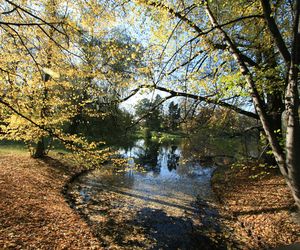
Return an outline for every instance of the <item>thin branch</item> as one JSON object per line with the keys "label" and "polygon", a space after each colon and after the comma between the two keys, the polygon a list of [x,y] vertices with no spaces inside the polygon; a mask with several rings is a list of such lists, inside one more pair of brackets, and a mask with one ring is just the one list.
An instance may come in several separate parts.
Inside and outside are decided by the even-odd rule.
{"label": "thin branch", "polygon": [[[169,43],[177,28],[178,28],[182,21],[180,18],[179,20],[175,26],[172,30],[172,31],[166,43],[163,48],[163,50],[161,54],[160,59],[161,60],[164,53]],[[183,17],[184,16],[187,16],[189,13],[191,11],[197,6],[193,5],[189,8],[188,12],[184,13]]]}
{"label": "thin branch", "polygon": [[42,80],[43,78],[43,74],[38,63],[35,58],[32,54],[27,46],[23,40],[23,39],[20,35],[15,29],[8,25],[9,28],[16,34],[19,39],[20,39],[21,43],[28,53],[34,62],[38,70],[41,77]]}
{"label": "thin branch", "polygon": [[5,72],[8,76],[13,75],[17,77],[18,77],[24,81],[24,83],[28,84],[27,83],[26,77],[25,79],[22,75],[15,73],[13,73],[8,70],[4,69],[5,68],[0,67],[0,71]]}
{"label": "thin branch", "polygon": [[[0,24],[5,25],[16,26],[20,27],[21,26],[36,26],[47,25],[49,24],[43,23],[33,23],[35,22],[29,23],[20,23],[6,22],[0,21]],[[59,23],[50,23],[51,25],[56,24],[61,24]]]}
{"label": "thin branch", "polygon": [[[186,42],[177,49],[173,54],[167,61],[164,66],[163,66],[161,71],[160,76],[165,75],[167,74],[163,74],[163,73],[167,67],[168,65],[175,56],[188,44],[194,41],[199,37],[197,36],[196,36],[194,37],[188,41]],[[157,84],[160,80],[160,79],[159,77],[156,82]]]}
{"label": "thin branch", "polygon": [[264,16],[262,15],[251,15],[247,16],[243,16],[227,22],[222,24],[217,25],[219,26],[214,26],[211,28],[205,31],[204,31],[200,34],[198,35],[205,35],[211,32],[216,29],[224,27],[229,25],[246,19],[259,18],[264,18]]}
{"label": "thin branch", "polygon": [[4,0],[8,3],[12,5],[16,8],[22,11],[35,19],[36,19],[49,26],[53,28],[54,30],[63,35],[65,35],[65,34],[49,22],[48,22],[41,18],[29,11],[17,4],[9,0]]}
{"label": "thin branch", "polygon": [[5,12],[0,13],[2,15],[7,15],[12,13],[18,9],[15,7],[13,9]]}
{"label": "thin branch", "polygon": [[169,75],[173,73],[182,67],[188,65],[190,63],[202,53],[205,51],[198,51],[197,53],[189,58],[190,59],[184,62],[178,66],[174,68],[170,71],[165,74],[165,75]]}
{"label": "thin branch", "polygon": [[180,19],[189,26],[195,30],[198,34],[203,32],[201,28],[194,23],[193,21],[186,17],[186,15],[183,15],[179,12],[177,12],[173,9],[160,2],[155,2],[149,1],[146,3],[150,6],[161,8],[168,11],[170,14]]}

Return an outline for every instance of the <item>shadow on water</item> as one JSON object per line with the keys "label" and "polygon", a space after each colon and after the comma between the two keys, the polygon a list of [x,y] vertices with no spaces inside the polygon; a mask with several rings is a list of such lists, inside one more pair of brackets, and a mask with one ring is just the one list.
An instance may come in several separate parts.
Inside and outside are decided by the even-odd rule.
{"label": "shadow on water", "polygon": [[[143,208],[137,212],[135,218],[131,221],[127,221],[127,224],[130,224],[142,226],[144,229],[144,234],[153,242],[149,249],[217,249],[216,244],[207,237],[201,234],[199,230],[195,227],[192,220],[188,218],[170,216],[164,211],[160,209],[152,209],[147,207]],[[220,246],[218,249],[222,249]]]}
{"label": "shadow on water", "polygon": [[169,202],[162,199],[156,199],[142,195],[135,194],[119,190],[114,190],[115,193],[120,194],[123,196],[126,196],[141,200],[148,202],[155,203],[155,204],[167,206],[171,208],[176,208],[181,209],[185,211],[195,212],[197,210],[194,208],[189,206],[185,206]]}
{"label": "shadow on water", "polygon": [[[211,189],[210,180],[214,167],[207,161],[208,167],[203,167],[200,163],[201,159],[186,145],[172,143],[164,145],[148,140],[138,140],[134,147],[119,150],[121,156],[129,158],[127,171],[120,171],[106,166],[80,177],[69,190],[75,201],[75,206],[84,216],[91,226],[105,248],[122,249],[225,249],[222,239],[217,242],[210,237],[210,232],[221,233],[222,229],[218,221],[218,212],[210,206],[214,201],[214,196]],[[137,164],[143,166],[142,170],[136,167]]]}
{"label": "shadow on water", "polygon": [[[114,206],[111,202],[107,208],[107,200],[100,200],[106,205],[99,206],[99,200],[94,200],[90,199],[87,206],[88,211],[87,222],[91,225],[104,248],[129,249],[194,249],[227,249],[222,243],[214,241],[203,232],[209,228],[218,233],[221,229],[213,217],[217,216],[217,212],[209,208],[206,204],[202,204],[207,212],[203,213],[195,208],[196,213],[202,218],[201,224],[195,224],[194,220],[185,216],[172,216],[163,209],[144,207],[137,210],[128,210],[124,214],[124,207],[120,206]],[[83,212],[86,209],[82,208]]]}

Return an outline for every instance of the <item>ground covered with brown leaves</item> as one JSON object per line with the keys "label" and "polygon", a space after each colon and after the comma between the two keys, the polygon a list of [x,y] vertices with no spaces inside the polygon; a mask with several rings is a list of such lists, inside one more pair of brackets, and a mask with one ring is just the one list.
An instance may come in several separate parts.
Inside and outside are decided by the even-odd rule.
{"label": "ground covered with brown leaves", "polygon": [[75,211],[70,208],[62,192],[64,185],[74,173],[74,170],[70,171],[67,167],[54,160],[49,158],[45,161],[36,160],[24,155],[0,155],[0,249],[100,249],[98,241],[92,234],[88,226]]}
{"label": "ground covered with brown leaves", "polygon": [[248,249],[267,249],[291,244],[300,242],[300,225],[295,223],[292,218],[291,213],[293,206],[293,200],[282,176],[275,170],[270,171],[269,173],[262,176],[256,176],[259,170],[248,167],[227,170],[226,171],[218,170],[213,180],[213,188],[220,200],[221,204],[219,207],[222,223],[224,226],[224,232],[229,242],[228,246],[233,245],[233,248]]}

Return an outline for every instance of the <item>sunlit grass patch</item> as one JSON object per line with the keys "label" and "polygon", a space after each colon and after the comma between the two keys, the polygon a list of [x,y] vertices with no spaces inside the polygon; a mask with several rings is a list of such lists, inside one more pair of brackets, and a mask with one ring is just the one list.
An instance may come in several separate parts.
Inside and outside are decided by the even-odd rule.
{"label": "sunlit grass patch", "polygon": [[29,154],[28,148],[27,148],[25,144],[20,142],[4,141],[0,141],[0,154],[16,154],[18,155],[23,154],[21,155]]}

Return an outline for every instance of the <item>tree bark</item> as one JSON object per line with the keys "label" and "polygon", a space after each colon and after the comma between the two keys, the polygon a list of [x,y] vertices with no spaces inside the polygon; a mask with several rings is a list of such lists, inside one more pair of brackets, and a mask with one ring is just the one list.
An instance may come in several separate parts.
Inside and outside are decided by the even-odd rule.
{"label": "tree bark", "polygon": [[34,158],[43,158],[46,154],[46,150],[44,137],[41,137],[36,146],[36,148],[32,156]]}
{"label": "tree bark", "polygon": [[286,144],[286,166],[288,170],[288,179],[293,196],[299,212],[300,212],[300,133],[299,110],[299,94],[298,89],[300,69],[300,4],[300,0],[296,0],[295,3],[294,14],[293,35],[293,39],[290,68],[287,87],[286,89],[285,100],[287,119]]}
{"label": "tree bark", "polygon": [[[48,96],[48,91],[47,83],[51,78],[51,77],[48,73],[44,72],[43,79],[43,85],[44,83],[43,90],[43,101],[40,115],[43,120],[48,116],[48,112],[49,108],[47,104]],[[46,152],[46,145],[45,136],[41,136],[38,141],[35,152],[33,156],[35,158],[40,158],[44,157],[47,153]],[[50,44],[46,50],[47,54],[47,60],[46,64],[47,68],[51,68],[52,64],[51,59],[52,61],[53,52]],[[52,27],[50,31],[50,36],[52,37],[54,33],[54,31]],[[42,126],[45,126],[44,121],[43,121]]]}
{"label": "tree bark", "polygon": [[287,87],[285,100],[286,100],[287,123],[286,138],[286,166],[288,170],[288,180],[290,183],[290,187],[297,206],[300,212],[300,136],[299,111],[299,96],[297,84],[299,80],[299,70],[298,65],[292,65],[290,71],[290,79]]}

